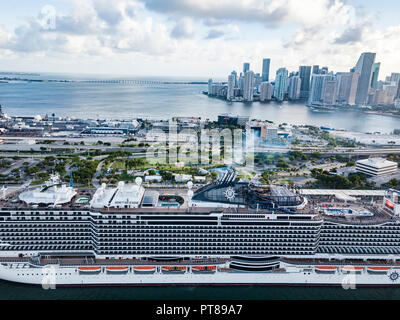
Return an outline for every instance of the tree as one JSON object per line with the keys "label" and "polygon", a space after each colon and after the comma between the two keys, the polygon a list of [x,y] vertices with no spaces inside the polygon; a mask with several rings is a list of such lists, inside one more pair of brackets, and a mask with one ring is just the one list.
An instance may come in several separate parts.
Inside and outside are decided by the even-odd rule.
{"label": "tree", "polygon": [[270,183],[274,176],[274,172],[272,171],[264,171],[266,172],[262,173],[261,178],[261,182],[265,184],[268,183]]}

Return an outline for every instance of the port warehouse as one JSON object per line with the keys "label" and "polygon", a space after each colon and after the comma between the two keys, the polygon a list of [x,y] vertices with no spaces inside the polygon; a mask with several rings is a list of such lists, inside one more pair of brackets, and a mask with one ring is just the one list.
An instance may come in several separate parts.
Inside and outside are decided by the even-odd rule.
{"label": "port warehouse", "polygon": [[214,256],[257,255],[314,256],[318,254],[369,254],[376,255],[399,254],[398,240],[400,233],[400,224],[396,221],[385,221],[377,223],[356,224],[315,219],[310,215],[278,215],[273,220],[262,214],[193,213],[171,212],[167,214],[142,212],[136,214],[125,212],[74,211],[46,210],[31,211],[1,210],[0,231],[2,235],[2,243],[0,250],[3,256],[11,254],[56,252],[77,253],[87,250],[99,257],[135,257],[162,256]]}

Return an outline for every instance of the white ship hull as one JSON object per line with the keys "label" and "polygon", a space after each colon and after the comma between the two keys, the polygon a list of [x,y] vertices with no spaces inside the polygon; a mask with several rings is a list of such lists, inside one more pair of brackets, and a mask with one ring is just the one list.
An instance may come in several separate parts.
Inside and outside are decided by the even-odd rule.
{"label": "white ship hull", "polygon": [[[84,273],[78,271],[78,267],[60,267],[56,266],[40,268],[19,264],[19,266],[15,264],[6,265],[2,264],[0,268],[0,279],[12,282],[35,285],[43,285],[48,288],[54,288],[58,286],[135,286],[192,285],[282,285],[322,286],[326,285],[343,286],[347,288],[354,288],[358,286],[400,286],[400,267],[393,267],[383,273],[370,273],[366,269],[359,273],[344,273],[339,269],[333,273],[318,273],[313,266],[291,267],[286,271],[262,272],[228,272],[218,271],[214,273],[194,273],[189,269],[183,273],[172,273],[168,274],[158,271],[152,274],[136,273],[131,268],[125,273],[111,273],[106,271],[103,266],[98,274]],[[305,268],[313,270],[304,272]]]}

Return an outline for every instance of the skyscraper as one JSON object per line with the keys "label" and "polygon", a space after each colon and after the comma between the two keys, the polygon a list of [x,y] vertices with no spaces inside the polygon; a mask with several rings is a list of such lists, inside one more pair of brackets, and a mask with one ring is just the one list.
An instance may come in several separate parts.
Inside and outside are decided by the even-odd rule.
{"label": "skyscraper", "polygon": [[291,100],[296,100],[300,98],[301,79],[300,78],[299,76],[291,76],[293,77],[289,78],[289,83],[288,98]]}
{"label": "skyscraper", "polygon": [[241,75],[238,80],[238,86],[242,93],[243,96],[243,92],[245,87],[245,79],[244,75]]}
{"label": "skyscraper", "polygon": [[282,101],[284,100],[287,89],[288,84],[288,70],[285,68],[281,68],[277,70],[276,75],[275,81],[274,96],[278,101]]}
{"label": "skyscraper", "polygon": [[312,74],[319,74],[319,65],[314,65],[312,68]]}
{"label": "skyscraper", "polygon": [[337,89],[337,83],[336,79],[331,79],[333,80],[326,80],[324,83],[323,102],[324,105],[329,105],[331,106],[336,105],[336,99],[337,93],[336,95]]}
{"label": "skyscraper", "polygon": [[310,94],[309,95],[308,101],[308,105],[319,105],[323,104],[324,100],[325,90],[325,82],[327,81],[331,81],[335,80],[335,77],[330,75],[320,74],[314,74],[312,77]]}
{"label": "skyscraper", "polygon": [[273,91],[273,85],[267,82],[262,82],[260,86],[260,102],[269,101],[272,99]]}
{"label": "skyscraper", "polygon": [[337,74],[338,85],[337,94],[337,102],[340,104],[355,105],[355,101],[358,83],[360,75],[358,73],[348,72],[341,72]]}
{"label": "skyscraper", "polygon": [[397,84],[398,87],[397,92],[396,99],[400,99],[400,79],[398,82],[398,86]]}
{"label": "skyscraper", "polygon": [[358,73],[360,74],[357,90],[356,97],[356,104],[361,105],[365,104],[367,101],[369,91],[371,86],[372,70],[375,61],[376,53],[362,53],[354,69]]}
{"label": "skyscraper", "polygon": [[245,75],[250,69],[250,63],[244,63],[243,66],[243,74]]}
{"label": "skyscraper", "polygon": [[398,83],[400,80],[400,73],[392,73],[390,77],[390,81],[393,82]]}
{"label": "skyscraper", "polygon": [[234,98],[235,80],[235,76],[232,74],[228,76],[228,81],[227,96],[227,100],[230,101]]}
{"label": "skyscraper", "polygon": [[299,75],[301,80],[300,97],[301,98],[308,98],[309,96],[310,87],[311,71],[311,66],[300,66],[299,69]]}
{"label": "skyscraper", "polygon": [[258,88],[262,81],[262,76],[258,73],[257,72],[254,76],[254,86]]}
{"label": "skyscraper", "polygon": [[208,94],[211,94],[212,89],[213,81],[214,80],[210,79],[208,81]]}
{"label": "skyscraper", "polygon": [[269,81],[270,63],[270,59],[266,58],[264,60],[263,58],[262,75],[262,80],[263,82],[267,82]]}
{"label": "skyscraper", "polygon": [[253,101],[254,82],[254,73],[251,71],[249,71],[245,73],[244,84],[244,90],[243,95],[244,101],[248,101],[249,102]]}
{"label": "skyscraper", "polygon": [[378,89],[378,82],[380,67],[381,63],[374,63],[373,68],[372,78],[371,83],[371,88],[376,89]]}
{"label": "skyscraper", "polygon": [[234,76],[235,82],[235,88],[238,87],[238,83],[237,72],[236,71],[232,71],[231,74],[232,75]]}

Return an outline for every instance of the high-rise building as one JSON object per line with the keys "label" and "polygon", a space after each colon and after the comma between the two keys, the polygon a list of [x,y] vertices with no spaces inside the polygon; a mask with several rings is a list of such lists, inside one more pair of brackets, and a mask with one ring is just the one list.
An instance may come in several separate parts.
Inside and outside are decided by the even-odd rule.
{"label": "high-rise building", "polygon": [[367,101],[368,95],[371,85],[372,72],[373,66],[375,61],[376,53],[372,53],[368,52],[369,53],[362,53],[354,69],[358,73],[360,74],[357,90],[356,97],[356,104],[360,105],[364,105]]}
{"label": "high-rise building", "polygon": [[210,79],[208,81],[208,94],[211,94],[212,89],[213,81],[214,80]]}
{"label": "high-rise building", "polygon": [[257,72],[254,76],[254,86],[258,88],[262,81],[262,76],[258,73]]}
{"label": "high-rise building", "polygon": [[350,72],[341,72],[337,74],[337,103],[340,104],[351,105],[355,105],[355,101],[357,89],[359,78],[359,74]]}
{"label": "high-rise building", "polygon": [[249,70],[250,72],[250,63],[244,63],[243,66],[243,72],[244,76]]}
{"label": "high-rise building", "polygon": [[227,95],[227,100],[231,101],[235,97],[234,93],[235,85],[235,76],[232,74],[228,76],[228,80]]}
{"label": "high-rise building", "polygon": [[329,80],[325,81],[324,85],[323,102],[324,105],[329,105],[331,106],[336,105],[337,87],[337,81],[336,79],[334,80]]}
{"label": "high-rise building", "polygon": [[391,82],[399,83],[400,79],[400,73],[392,73],[390,79]]}
{"label": "high-rise building", "polygon": [[380,89],[376,90],[372,89],[369,93],[368,98],[368,104],[372,106],[383,105],[386,103],[386,95],[385,91]]}
{"label": "high-rise building", "polygon": [[300,98],[301,80],[299,76],[292,76],[289,80],[288,98],[291,100],[296,100]]}
{"label": "high-rise building", "polygon": [[335,80],[335,77],[330,75],[318,74],[314,74],[312,77],[310,94],[309,95],[308,101],[308,105],[319,105],[323,104],[324,100],[325,88],[325,82]]}
{"label": "high-rise building", "polygon": [[380,67],[381,63],[374,63],[373,68],[371,83],[371,88],[376,89],[378,89],[378,82]]}
{"label": "high-rise building", "polygon": [[320,65],[314,65],[312,68],[312,74],[319,74],[320,73],[319,66]]}
{"label": "high-rise building", "polygon": [[398,81],[397,90],[396,99],[400,99],[400,80]]}
{"label": "high-rise building", "polygon": [[265,58],[263,59],[262,72],[262,80],[263,82],[267,82],[269,81],[270,63],[271,60],[269,58]]}
{"label": "high-rise building", "polygon": [[262,82],[260,86],[260,101],[262,102],[269,101],[272,99],[273,91],[273,87],[271,83],[267,82]]}
{"label": "high-rise building", "polygon": [[309,96],[310,87],[311,71],[311,66],[300,66],[299,69],[299,75],[301,80],[300,97],[301,98],[308,98]]}
{"label": "high-rise building", "polygon": [[236,71],[232,71],[231,74],[232,75],[234,76],[235,82],[235,88],[239,87],[238,86],[238,81],[237,72]]}
{"label": "high-rise building", "polygon": [[397,83],[393,82],[391,84],[382,86],[385,93],[385,103],[383,103],[387,105],[391,105],[393,104],[398,92],[398,88]]}
{"label": "high-rise building", "polygon": [[253,101],[254,87],[254,73],[251,71],[249,71],[245,73],[244,84],[244,88],[243,95],[244,101],[248,101],[249,102]]}
{"label": "high-rise building", "polygon": [[282,101],[284,100],[288,85],[288,70],[285,68],[281,68],[277,70],[276,74],[274,92],[274,96],[278,101]]}
{"label": "high-rise building", "polygon": [[243,76],[241,76],[238,81],[238,85],[241,92],[242,97],[244,93],[245,83],[245,77]]}

